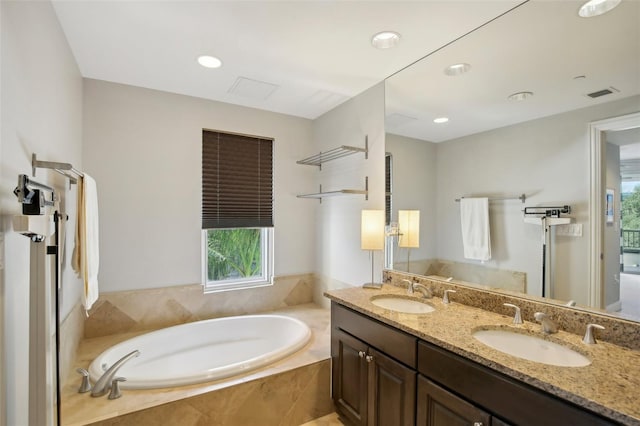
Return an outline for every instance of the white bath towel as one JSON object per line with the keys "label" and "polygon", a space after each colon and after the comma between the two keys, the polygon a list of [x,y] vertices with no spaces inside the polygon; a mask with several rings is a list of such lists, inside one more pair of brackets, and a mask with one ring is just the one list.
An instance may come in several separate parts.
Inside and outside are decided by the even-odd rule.
{"label": "white bath towel", "polygon": [[97,189],[95,180],[86,174],[78,180],[76,236],[72,262],[73,268],[84,282],[84,290],[82,300],[83,306],[87,312],[99,296],[98,278],[99,262],[99,231]]}
{"label": "white bath towel", "polygon": [[462,239],[464,252],[464,257],[468,259],[484,261],[491,259],[491,250],[489,221],[488,198],[462,198],[460,201]]}

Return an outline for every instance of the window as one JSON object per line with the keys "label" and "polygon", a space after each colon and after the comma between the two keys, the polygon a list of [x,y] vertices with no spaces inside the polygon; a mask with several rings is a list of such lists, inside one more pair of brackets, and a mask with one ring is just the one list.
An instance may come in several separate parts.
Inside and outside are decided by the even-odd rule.
{"label": "window", "polygon": [[202,178],[203,282],[206,292],[259,286],[272,284],[273,246],[273,140],[270,139],[203,130],[202,155]]}

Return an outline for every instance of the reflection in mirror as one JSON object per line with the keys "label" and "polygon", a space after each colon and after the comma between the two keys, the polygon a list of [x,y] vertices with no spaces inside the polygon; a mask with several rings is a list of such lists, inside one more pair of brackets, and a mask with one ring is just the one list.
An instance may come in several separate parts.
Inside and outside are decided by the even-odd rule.
{"label": "reflection in mirror", "polygon": [[[640,154],[620,161],[621,144],[605,143],[602,150],[603,167],[602,188],[615,188],[612,221],[603,226],[605,237],[593,238],[589,216],[591,188],[589,123],[640,111],[640,1],[624,1],[610,13],[592,18],[578,17],[579,2],[528,2],[387,79],[386,84],[386,149],[393,161],[390,222],[398,222],[398,210],[420,210],[420,245],[411,249],[411,272],[502,288],[539,298],[545,281],[545,296],[562,301],[575,300],[579,306],[589,306],[590,258],[592,240],[605,243],[602,252],[619,260],[613,269],[606,267],[597,285],[603,295],[600,307],[613,311],[626,307],[621,294],[620,253],[620,197],[623,192],[619,181],[606,180],[606,175],[620,175],[624,161],[640,158]],[[491,258],[483,262],[463,257],[460,205],[456,200],[465,197],[486,197],[497,200],[488,203]],[[526,207],[570,205],[570,224],[547,227],[525,222],[523,211]],[[390,237],[387,268],[407,271],[407,250],[398,246],[396,237]],[[606,237],[617,232],[617,246],[606,245]],[[436,118],[449,118],[445,123],[434,123]],[[522,193],[527,196],[524,205],[518,198]],[[640,311],[625,313],[640,318]]]}

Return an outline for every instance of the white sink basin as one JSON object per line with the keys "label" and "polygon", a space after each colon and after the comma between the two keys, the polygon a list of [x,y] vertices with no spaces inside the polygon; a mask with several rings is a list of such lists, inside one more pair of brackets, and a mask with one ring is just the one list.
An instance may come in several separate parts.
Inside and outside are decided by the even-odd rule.
{"label": "white sink basin", "polygon": [[592,363],[588,358],[568,347],[537,337],[508,330],[501,330],[491,329],[489,330],[478,330],[473,333],[474,338],[491,347],[507,354],[521,358],[549,365],[571,367],[583,367]]}
{"label": "white sink basin", "polygon": [[371,303],[382,308],[403,313],[418,314],[422,314],[432,312],[436,309],[424,302],[414,299],[410,299],[393,296],[378,296],[371,298]]}

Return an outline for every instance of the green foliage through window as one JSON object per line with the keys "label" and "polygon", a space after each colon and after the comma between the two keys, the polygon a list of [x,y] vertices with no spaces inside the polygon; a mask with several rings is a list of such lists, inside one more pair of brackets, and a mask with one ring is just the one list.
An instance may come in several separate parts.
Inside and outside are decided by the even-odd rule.
{"label": "green foliage through window", "polygon": [[262,272],[261,229],[257,228],[238,228],[234,229],[215,229],[207,231],[208,271],[208,281],[215,281],[260,276]]}
{"label": "green foliage through window", "polygon": [[640,248],[640,185],[636,185],[632,193],[627,194],[623,194],[621,206],[622,213],[623,247],[634,248]]}

